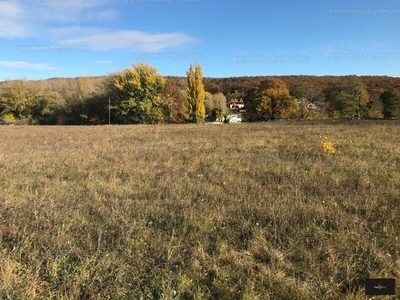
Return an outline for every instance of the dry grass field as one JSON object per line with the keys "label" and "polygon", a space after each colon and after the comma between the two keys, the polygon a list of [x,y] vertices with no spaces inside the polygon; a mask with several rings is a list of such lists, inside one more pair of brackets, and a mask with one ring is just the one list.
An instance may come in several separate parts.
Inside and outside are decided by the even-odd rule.
{"label": "dry grass field", "polygon": [[[0,294],[2,299],[306,299],[367,299],[364,293],[364,278],[397,278],[397,300],[400,289],[400,122],[273,122],[250,124],[62,127],[0,126]],[[321,148],[321,140],[325,136],[333,145]],[[368,299],[395,299],[389,296]]]}

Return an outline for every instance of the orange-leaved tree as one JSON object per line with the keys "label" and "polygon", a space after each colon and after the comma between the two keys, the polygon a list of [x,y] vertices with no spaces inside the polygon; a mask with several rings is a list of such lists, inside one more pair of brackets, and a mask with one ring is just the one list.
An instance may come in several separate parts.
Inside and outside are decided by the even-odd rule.
{"label": "orange-leaved tree", "polygon": [[249,99],[247,107],[246,118],[249,121],[263,121],[277,119],[295,118],[298,114],[299,106],[295,98],[291,96],[285,83],[281,79],[273,78],[268,78],[263,81],[256,87],[251,90],[249,94]]}

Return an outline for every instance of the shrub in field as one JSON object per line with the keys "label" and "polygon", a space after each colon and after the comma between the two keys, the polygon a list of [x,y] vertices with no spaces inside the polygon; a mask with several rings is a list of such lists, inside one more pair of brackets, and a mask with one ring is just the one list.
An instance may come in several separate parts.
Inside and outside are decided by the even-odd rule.
{"label": "shrub in field", "polygon": [[320,142],[321,150],[324,152],[331,153],[335,153],[336,151],[336,150],[333,143],[328,137],[324,136],[320,138],[322,139],[321,140]]}

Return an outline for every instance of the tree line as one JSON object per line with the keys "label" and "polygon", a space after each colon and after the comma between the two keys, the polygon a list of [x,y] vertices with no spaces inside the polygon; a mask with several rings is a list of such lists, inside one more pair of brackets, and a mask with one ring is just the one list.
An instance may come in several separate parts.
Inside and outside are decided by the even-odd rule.
{"label": "tree line", "polygon": [[13,80],[0,82],[0,119],[21,124],[44,125],[83,125],[118,124],[199,123],[208,120],[222,119],[232,113],[228,107],[230,99],[243,99],[245,103],[244,119],[248,121],[264,121],[278,119],[322,119],[327,118],[388,119],[400,117],[400,79],[381,76],[344,76],[340,77],[328,76],[319,77],[313,76],[270,76],[219,78],[203,78],[201,65],[190,65],[185,77],[161,76],[155,67],[142,62],[119,72],[100,77],[82,76],[75,78],[56,78],[35,81],[29,80]]}
{"label": "tree line", "polygon": [[177,123],[192,122],[198,123],[203,121],[205,117],[205,102],[214,97],[204,91],[202,80],[202,69],[200,65],[191,66],[187,72],[187,83],[184,88],[178,87],[176,78],[165,78],[159,74],[156,68],[145,63],[138,63],[122,71],[101,77],[94,77],[82,76],[72,79],[56,78],[38,81],[15,80],[0,83],[0,119],[21,124],[56,125],[70,125],[133,124]]}

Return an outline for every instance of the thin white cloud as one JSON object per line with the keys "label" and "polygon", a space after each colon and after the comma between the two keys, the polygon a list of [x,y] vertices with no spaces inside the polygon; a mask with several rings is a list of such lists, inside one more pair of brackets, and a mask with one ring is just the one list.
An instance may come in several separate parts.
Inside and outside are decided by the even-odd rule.
{"label": "thin white cloud", "polygon": [[109,29],[105,28],[88,27],[72,26],[64,26],[66,27],[50,28],[45,29],[47,33],[47,36],[56,41],[60,40],[60,36],[64,40],[74,39],[78,37],[87,36],[98,35],[102,34],[106,31],[109,31]]}
{"label": "thin white cloud", "polygon": [[11,2],[0,2],[0,37],[8,38],[23,37],[29,36],[31,31],[29,26],[29,22],[26,22],[25,15],[26,15],[24,10],[20,4]]}
{"label": "thin white cloud", "polygon": [[84,15],[89,20],[114,20],[117,18],[117,14],[114,10],[108,9],[106,10],[99,11],[97,12],[92,12]]}
{"label": "thin white cloud", "polygon": [[57,1],[42,1],[38,0],[40,1],[35,1],[45,7],[50,7],[54,9],[68,10],[75,9],[83,10],[84,9],[97,7],[102,6],[110,2],[106,0],[87,0],[83,1],[79,0]]}
{"label": "thin white cloud", "polygon": [[36,70],[42,71],[53,70],[59,69],[60,68],[53,67],[46,63],[32,63],[21,61],[0,61],[0,65],[1,67],[12,68],[20,68]]}
{"label": "thin white cloud", "polygon": [[47,33],[52,31],[53,23],[61,24],[79,24],[85,21],[97,21],[112,20],[117,17],[117,13],[113,10],[103,6],[108,2],[103,0],[90,1],[78,1],[74,0],[62,1],[21,1],[5,2],[0,0],[0,38],[8,38],[43,37],[47,37]]}
{"label": "thin white cloud", "polygon": [[2,18],[3,19],[9,19],[18,18],[21,16],[22,12],[22,11],[18,4],[9,2],[0,2],[0,15]]}
{"label": "thin white cloud", "polygon": [[196,42],[198,40],[181,33],[157,34],[149,34],[144,32],[131,30],[106,32],[102,34],[88,36],[62,41],[61,44],[65,46],[82,46],[87,47],[91,50],[106,51],[106,50],[123,49],[146,52],[158,52],[167,48],[184,44]]}
{"label": "thin white cloud", "polygon": [[29,8],[31,15],[30,19],[41,22],[53,22],[78,23],[83,21],[94,20],[100,21],[112,19],[115,19],[117,15],[115,11],[108,8],[104,8],[104,5],[108,2],[103,0],[93,1],[67,0],[69,1],[47,1],[39,2]]}
{"label": "thin white cloud", "polygon": [[[90,50],[104,51],[117,49],[144,52],[158,52],[168,48],[196,42],[194,38],[181,33],[174,33],[151,34],[136,30],[112,30],[108,28],[88,27],[81,27],[82,22],[90,20],[107,20],[114,19],[118,16],[115,11],[106,6],[109,0],[93,0],[83,1],[79,0],[57,1],[27,1],[3,2],[0,0],[0,38],[25,38],[32,37],[49,39],[53,41],[54,45],[69,46],[81,46],[86,47]],[[57,23],[57,27],[53,25]]]}
{"label": "thin white cloud", "polygon": [[112,62],[113,61],[105,60],[97,60],[95,61],[90,62],[93,64],[111,64]]}
{"label": "thin white cloud", "polygon": [[49,23],[53,22],[70,24],[73,23],[78,24],[82,22],[89,21],[99,21],[112,20],[116,18],[117,16],[116,12],[110,9],[95,11],[84,10],[74,9],[63,11],[59,9],[53,11],[53,10],[46,8],[44,9],[36,9],[36,15],[31,18],[37,22],[44,23],[44,22]]}

